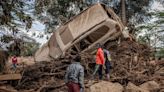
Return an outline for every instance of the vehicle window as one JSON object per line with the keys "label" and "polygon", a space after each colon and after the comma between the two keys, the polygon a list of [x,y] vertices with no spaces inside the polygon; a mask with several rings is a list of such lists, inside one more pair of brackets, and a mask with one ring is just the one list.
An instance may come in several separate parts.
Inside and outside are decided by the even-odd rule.
{"label": "vehicle window", "polygon": [[103,26],[99,28],[95,31],[90,34],[89,36],[92,42],[92,43],[98,40],[99,39],[107,33],[109,29],[109,27],[104,25],[105,26]]}
{"label": "vehicle window", "polygon": [[74,44],[71,48],[66,51],[66,52],[71,54],[72,55],[76,55],[78,52],[78,47],[77,49],[75,45]]}
{"label": "vehicle window", "polygon": [[95,31],[90,34],[80,41],[81,42],[76,43],[76,45],[80,50],[81,51],[88,47],[90,45],[95,42],[102,37],[108,32],[109,28],[110,27],[103,25],[105,26],[102,26]]}

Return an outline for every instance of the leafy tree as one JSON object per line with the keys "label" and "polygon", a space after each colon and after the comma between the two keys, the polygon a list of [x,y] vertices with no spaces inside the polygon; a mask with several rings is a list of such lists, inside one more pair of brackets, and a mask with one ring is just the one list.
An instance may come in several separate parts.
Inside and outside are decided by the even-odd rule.
{"label": "leafy tree", "polygon": [[[27,29],[31,28],[32,23],[33,19],[31,17],[29,13],[29,10],[32,10],[32,4],[31,6],[32,1],[30,0],[0,0],[0,32],[2,33],[0,37],[0,42],[2,42],[6,44],[7,44],[12,41],[14,41],[14,43],[17,43],[16,38],[17,40],[16,34],[21,30],[17,30],[22,27]],[[11,49],[11,53],[18,55],[19,55],[20,51],[21,52],[19,47],[18,44],[17,45],[13,45],[10,49]],[[12,34],[5,34],[3,33],[8,31],[8,30],[12,32]],[[13,50],[14,48],[15,50],[15,51]],[[3,45],[5,44],[0,44]]]}
{"label": "leafy tree", "polygon": [[[75,0],[36,0],[35,5],[35,13],[39,16],[38,18],[42,20],[47,25],[47,29],[48,31],[50,27],[51,28],[53,29],[57,26],[61,24],[69,19],[73,16],[80,12],[80,11],[84,9],[88,6],[94,3],[99,1],[100,2],[104,3],[109,6],[113,7],[114,11],[119,15],[120,15],[122,20],[124,24],[125,25],[130,24],[128,23],[134,24],[145,21],[145,20],[148,16],[147,10],[148,12],[149,7],[153,1],[154,0],[143,0],[145,1],[137,0],[77,0],[79,1]],[[51,32],[53,31],[49,31],[47,32]],[[134,18],[135,17],[137,18]]]}
{"label": "leafy tree", "polygon": [[[141,30],[137,32],[144,34],[142,33],[146,34],[141,36],[139,38],[140,41],[147,42],[154,47],[159,44],[156,43],[160,43],[160,47],[164,42],[164,28],[163,30],[164,24],[164,12],[162,11],[153,11],[155,12],[151,12],[151,13],[156,20],[152,22],[138,26],[138,30]],[[147,38],[148,39],[143,39],[143,38]],[[150,42],[151,41],[153,42]]]}
{"label": "leafy tree", "polygon": [[84,0],[77,0],[79,1],[75,0],[36,0],[35,3],[35,13],[41,21],[45,23],[47,28],[47,32],[50,33],[53,31],[49,30],[49,28],[53,29],[57,26],[65,22],[70,18],[75,15],[81,10],[83,9],[86,4],[82,1]]}
{"label": "leafy tree", "polygon": [[14,27],[14,29],[18,27],[16,26],[21,26],[23,22],[26,26],[26,28],[30,28],[32,23],[32,17],[31,19],[30,15],[27,14],[27,9],[28,11],[27,7],[30,5],[26,2],[29,2],[26,0],[0,0],[0,27],[3,27],[1,26],[11,28],[12,31]]}
{"label": "leafy tree", "polygon": [[164,48],[160,48],[159,51],[156,52],[156,57],[159,57],[164,58]]}
{"label": "leafy tree", "polygon": [[164,24],[164,12],[162,11],[155,11],[151,13],[156,20],[147,24],[146,24],[139,26],[138,27],[138,28],[142,34],[143,35],[140,35],[138,39],[139,41],[139,42],[147,44],[153,47],[154,47],[155,51],[154,53],[155,57],[164,57],[164,28],[163,30]]}
{"label": "leafy tree", "polygon": [[24,43],[21,49],[22,49],[21,52],[21,56],[30,56],[34,55],[37,50],[38,50],[39,46],[39,44],[34,42],[24,42]]}
{"label": "leafy tree", "polygon": [[13,40],[13,37],[8,35],[3,35],[0,40],[1,42],[8,43],[12,40]]}
{"label": "leafy tree", "polygon": [[[8,51],[10,55],[14,55],[21,56],[19,55],[24,56],[30,56],[34,55],[37,50],[39,47],[39,43],[38,43],[34,41],[25,41],[21,39],[15,39],[15,43],[13,43],[8,47]],[[32,38],[28,39],[29,40]]]}

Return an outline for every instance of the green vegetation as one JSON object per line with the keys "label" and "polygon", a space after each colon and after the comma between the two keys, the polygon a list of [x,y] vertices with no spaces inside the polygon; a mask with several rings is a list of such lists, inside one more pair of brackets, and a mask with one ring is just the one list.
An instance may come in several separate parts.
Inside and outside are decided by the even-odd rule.
{"label": "green vegetation", "polygon": [[27,42],[19,40],[19,43],[14,43],[11,45],[10,45],[9,49],[9,53],[12,57],[12,55],[23,56],[33,56],[38,48],[39,48],[39,44],[35,42]]}
{"label": "green vegetation", "polygon": [[[99,1],[97,0],[78,0],[80,1],[74,0],[37,0],[35,2],[35,13],[38,17],[38,19],[39,19],[45,23],[47,27],[47,32],[53,32],[51,31],[53,28],[53,31],[56,27],[57,26],[65,22],[73,16],[77,14],[88,6],[92,5],[94,3]],[[101,0],[101,2],[113,8],[114,11],[118,14],[123,21],[124,25],[135,24],[143,22],[147,21],[145,20],[151,17],[147,11],[149,10],[150,6],[153,2],[153,0],[143,0],[145,1],[137,0]],[[135,17],[137,18],[134,18]]]}
{"label": "green vegetation", "polygon": [[26,28],[30,28],[32,23],[32,18],[27,14],[26,13],[28,9],[25,8],[30,6],[27,2],[27,0],[0,0],[0,27],[7,27],[11,29],[16,28],[19,26],[19,27],[23,25],[22,24],[23,22],[26,26]]}

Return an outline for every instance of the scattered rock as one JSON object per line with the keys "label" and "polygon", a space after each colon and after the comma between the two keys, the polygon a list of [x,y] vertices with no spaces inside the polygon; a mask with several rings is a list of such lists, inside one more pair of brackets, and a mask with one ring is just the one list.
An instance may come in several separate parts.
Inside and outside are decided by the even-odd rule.
{"label": "scattered rock", "polygon": [[151,92],[158,92],[159,88],[160,90],[160,86],[157,82],[153,81],[149,81],[145,83],[141,85],[140,84],[140,88],[145,89],[143,90],[147,90]]}
{"label": "scattered rock", "polygon": [[114,83],[105,81],[101,81],[101,82],[95,84],[90,87],[87,91],[88,92],[110,92],[108,91],[113,92],[123,92],[123,86],[122,85],[118,83]]}
{"label": "scattered rock", "polygon": [[130,82],[129,82],[125,89],[125,92],[150,92],[148,91],[143,89]]}

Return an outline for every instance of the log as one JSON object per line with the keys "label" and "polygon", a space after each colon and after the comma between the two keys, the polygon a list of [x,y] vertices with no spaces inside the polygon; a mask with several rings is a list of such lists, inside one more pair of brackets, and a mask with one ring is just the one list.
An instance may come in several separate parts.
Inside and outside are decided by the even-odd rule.
{"label": "log", "polygon": [[61,74],[64,74],[66,72],[64,71],[60,72],[52,73],[43,73],[42,76],[53,76]]}
{"label": "log", "polygon": [[0,80],[18,80],[22,78],[21,74],[3,74],[5,75],[0,75]]}
{"label": "log", "polygon": [[10,86],[8,86],[4,85],[6,86],[0,86],[0,92],[19,92]]}

